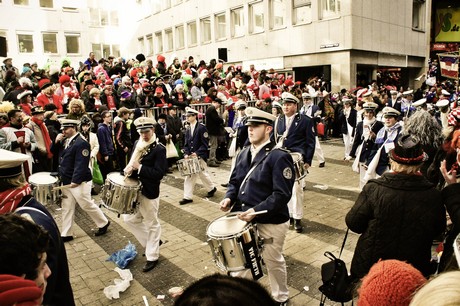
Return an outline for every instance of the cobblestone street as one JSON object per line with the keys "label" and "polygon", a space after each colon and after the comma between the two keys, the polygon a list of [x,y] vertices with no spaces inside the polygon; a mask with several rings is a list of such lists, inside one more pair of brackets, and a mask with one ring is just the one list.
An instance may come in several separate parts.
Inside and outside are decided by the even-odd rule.
{"label": "cobblestone street", "polygon": [[[147,273],[141,271],[146,259],[142,255],[143,249],[115,213],[103,209],[112,222],[108,232],[105,236],[95,237],[93,233],[96,229],[85,213],[78,209],[75,218],[75,239],[66,245],[69,261],[71,279],[77,305],[144,305],[143,296],[148,300],[149,305],[173,305],[173,300],[168,294],[169,289],[177,286],[186,287],[194,281],[202,277],[219,271],[213,262],[209,246],[206,241],[206,228],[211,221],[223,215],[217,206],[225,193],[225,189],[219,185],[227,181],[230,167],[230,159],[217,168],[209,168],[210,174],[217,186],[218,191],[213,198],[205,199],[206,191],[197,184],[193,203],[182,206],[178,204],[183,195],[183,179],[177,170],[165,177],[161,186],[160,216],[162,228],[162,244],[159,264],[155,269]],[[290,306],[311,305],[319,305],[320,293],[318,289],[321,283],[320,266],[329,260],[323,255],[325,251],[331,251],[337,255],[346,230],[344,216],[358,196],[358,174],[351,171],[351,163],[343,162],[343,145],[340,138],[321,143],[326,159],[326,166],[319,169],[316,157],[308,175],[305,194],[303,223],[305,227],[304,233],[289,232],[284,251],[288,266],[288,283],[290,287]],[[128,266],[134,277],[130,287],[115,300],[109,300],[103,293],[103,288],[114,284],[114,279],[120,277],[114,270],[115,264],[106,260],[112,253],[125,247],[130,240],[136,245],[138,254],[134,261]],[[351,234],[348,239],[342,257],[349,266],[357,235]],[[60,225],[60,209],[52,206],[51,210]],[[264,285],[268,285],[268,280],[266,276],[261,280]],[[100,198],[96,196],[96,200],[100,202]]]}

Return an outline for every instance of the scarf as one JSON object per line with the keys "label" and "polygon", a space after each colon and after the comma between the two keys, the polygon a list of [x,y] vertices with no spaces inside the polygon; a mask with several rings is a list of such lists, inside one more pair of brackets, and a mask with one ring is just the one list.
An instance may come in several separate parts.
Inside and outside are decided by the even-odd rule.
{"label": "scarf", "polygon": [[31,189],[29,184],[24,185],[26,186],[16,188],[14,189],[9,189],[2,192],[0,192],[0,214],[4,214],[15,211],[19,204],[25,196],[31,194]]}
{"label": "scarf", "polygon": [[363,119],[363,137],[366,142],[369,138],[370,132],[372,129],[372,128],[376,121],[376,118],[374,117],[370,120],[366,118]]}
{"label": "scarf", "polygon": [[47,158],[50,159],[54,156],[53,155],[50,150],[51,146],[51,141],[48,130],[46,126],[43,121],[36,118],[37,117],[32,117],[32,119],[31,120],[39,126],[45,142],[46,151],[47,155]]}
{"label": "scarf", "polygon": [[155,133],[154,133],[151,139],[147,142],[141,139],[139,139],[129,162],[124,171],[129,167],[131,167],[135,161],[140,162],[140,161],[142,157],[147,151],[150,145],[157,141],[157,139]]}
{"label": "scarf", "polygon": [[[398,121],[396,124],[391,127],[385,127],[379,130],[375,142],[377,144],[383,144],[384,142],[389,143],[393,142],[396,137],[398,134],[401,127],[400,123]],[[386,139],[385,135],[387,135]]]}

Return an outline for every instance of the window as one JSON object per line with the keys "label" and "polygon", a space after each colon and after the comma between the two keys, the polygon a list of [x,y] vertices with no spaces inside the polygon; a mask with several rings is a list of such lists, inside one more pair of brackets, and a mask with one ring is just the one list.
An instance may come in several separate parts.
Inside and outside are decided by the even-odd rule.
{"label": "window", "polygon": [[44,33],[42,34],[43,42],[43,47],[44,53],[51,53],[55,54],[58,53],[57,48],[57,34],[55,33]]}
{"label": "window", "polygon": [[215,22],[216,40],[227,38],[226,37],[226,17],[225,13],[221,13],[223,14],[216,15],[215,18]]}
{"label": "window", "polygon": [[263,2],[255,2],[257,3],[250,4],[249,7],[250,29],[250,33],[254,34],[256,33],[260,33],[264,31],[264,11]]}
{"label": "window", "polygon": [[40,0],[39,3],[40,7],[43,8],[53,8],[53,0]]}
{"label": "window", "polygon": [[310,23],[312,22],[312,19],[311,0],[293,0],[293,23],[294,25]]}
{"label": "window", "polygon": [[172,0],[172,6],[175,6],[180,4],[184,1],[180,0]]}
{"label": "window", "polygon": [[231,33],[232,37],[237,37],[244,36],[245,34],[245,30],[244,13],[243,8],[238,8],[231,10]]}
{"label": "window", "polygon": [[286,0],[271,0],[270,3],[270,28],[273,29],[279,29],[285,27],[286,15]]}
{"label": "window", "polygon": [[110,25],[113,26],[119,26],[119,24],[118,11],[114,11],[116,10],[110,12]]}
{"label": "window", "polygon": [[176,49],[184,48],[185,47],[184,34],[184,26],[182,25],[178,26],[177,25],[175,29],[176,45]]}
{"label": "window", "polygon": [[118,57],[120,56],[120,52],[119,45],[111,45],[107,44],[93,43],[92,45],[92,49],[91,49],[94,54],[96,59],[104,58],[108,58],[109,55],[113,55],[114,57]]}
{"label": "window", "polygon": [[95,54],[95,58],[98,59],[102,58],[102,48],[101,44],[92,44],[92,48],[91,51]]}
{"label": "window", "polygon": [[340,13],[340,0],[321,0],[321,18],[330,18],[338,16]]}
{"label": "window", "polygon": [[80,52],[80,35],[78,34],[65,34],[66,42],[66,49],[68,54],[79,54]]}
{"label": "window", "polygon": [[30,53],[34,52],[33,35],[29,34],[19,34],[17,35],[18,39],[19,47],[19,52],[22,53]]}
{"label": "window", "polygon": [[14,4],[16,5],[27,6],[29,5],[29,0],[14,0]]}
{"label": "window", "polygon": [[109,24],[109,16],[107,11],[101,10],[100,11],[100,25],[103,26],[108,26]]}
{"label": "window", "polygon": [[117,26],[119,25],[119,21],[118,12],[116,11],[108,11],[98,8],[91,8],[89,9],[90,15],[90,25],[93,26]]}
{"label": "window", "polygon": [[198,44],[197,33],[197,27],[196,22],[191,22],[189,23],[188,24],[188,45],[190,46],[194,46]]}
{"label": "window", "polygon": [[138,40],[138,47],[140,51],[140,53],[143,53],[145,49],[144,41],[144,37],[139,37]]}
{"label": "window", "polygon": [[147,55],[153,55],[154,50],[153,49],[153,36],[151,34],[146,36],[146,45],[147,49],[146,51]]}
{"label": "window", "polygon": [[201,41],[203,43],[207,43],[211,41],[211,30],[210,17],[207,17],[200,20]]}
{"label": "window", "polygon": [[412,23],[412,28],[418,30],[424,30],[425,28],[425,16],[426,12],[425,4],[425,0],[413,0]]}
{"label": "window", "polygon": [[166,43],[165,47],[165,51],[172,51],[174,46],[173,45],[173,36],[172,29],[166,29],[165,32],[165,39]]}
{"label": "window", "polygon": [[163,47],[162,34],[161,32],[157,32],[156,34],[155,32],[155,40],[154,44],[155,48],[155,53],[158,53],[156,54],[163,52]]}

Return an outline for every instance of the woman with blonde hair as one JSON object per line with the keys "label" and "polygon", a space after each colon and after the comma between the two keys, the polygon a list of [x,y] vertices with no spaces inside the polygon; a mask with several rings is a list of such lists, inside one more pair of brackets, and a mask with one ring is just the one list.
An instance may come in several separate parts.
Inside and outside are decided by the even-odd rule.
{"label": "woman with blonde hair", "polygon": [[430,306],[435,305],[439,306],[456,305],[460,305],[460,271],[452,271],[450,272],[443,273],[432,279],[418,291],[414,296],[409,306]]}
{"label": "woman with blonde hair", "polygon": [[81,119],[86,113],[84,102],[80,99],[72,99],[69,104],[69,113],[66,118],[69,119],[77,120],[81,120]]}

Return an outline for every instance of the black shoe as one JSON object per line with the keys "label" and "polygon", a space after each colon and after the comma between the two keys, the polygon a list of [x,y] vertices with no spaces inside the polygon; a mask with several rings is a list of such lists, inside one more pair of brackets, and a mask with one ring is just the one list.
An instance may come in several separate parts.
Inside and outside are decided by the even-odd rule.
{"label": "black shoe", "polygon": [[209,198],[214,196],[214,195],[217,190],[215,186],[212,190],[207,193],[207,197]]}
{"label": "black shoe", "polygon": [[319,164],[320,169],[321,168],[325,167],[325,162],[323,162]]}
{"label": "black shoe", "polygon": [[67,242],[71,241],[75,238],[72,236],[62,236],[61,238],[64,243]]}
{"label": "black shoe", "polygon": [[108,223],[103,227],[98,229],[98,230],[95,234],[95,236],[100,236],[106,234],[108,228],[110,224],[110,221],[108,221]]}
{"label": "black shoe", "polygon": [[226,188],[228,187],[228,183],[225,183],[220,185],[223,187]]}
{"label": "black shoe", "polygon": [[156,266],[158,262],[158,260],[154,260],[156,261],[147,261],[143,268],[142,269],[143,272],[147,272],[151,270],[156,267]]}
{"label": "black shoe", "polygon": [[303,230],[303,226],[301,224],[301,220],[299,219],[294,219],[294,229],[295,229],[297,233],[301,233]]}
{"label": "black shoe", "polygon": [[184,205],[190,203],[191,203],[194,201],[190,199],[183,199],[179,201],[180,206],[181,205]]}
{"label": "black shoe", "polygon": [[220,160],[216,160],[217,165],[218,164],[221,164],[223,162]]}
{"label": "black shoe", "polygon": [[215,162],[208,162],[207,165],[209,167],[220,167],[218,166],[220,165]]}

